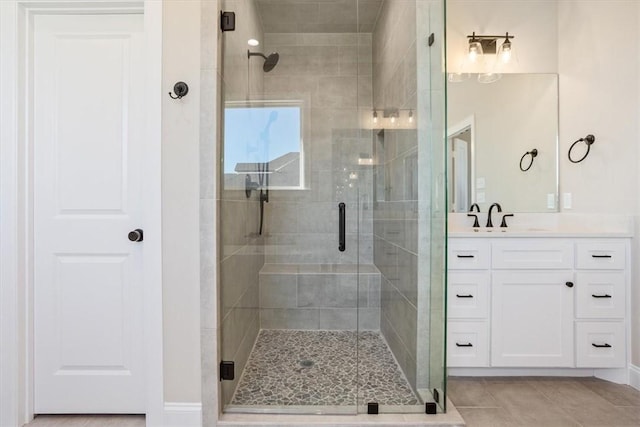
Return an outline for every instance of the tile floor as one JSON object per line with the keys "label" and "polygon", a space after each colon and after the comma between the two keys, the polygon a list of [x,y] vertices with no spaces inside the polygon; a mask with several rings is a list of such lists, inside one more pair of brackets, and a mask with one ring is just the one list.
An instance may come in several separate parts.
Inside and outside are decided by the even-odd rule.
{"label": "tile floor", "polygon": [[[506,377],[475,378],[461,377],[450,377],[448,386],[450,399],[463,417],[468,427],[613,427],[640,426],[640,392],[630,387],[592,378]],[[144,427],[144,417],[140,416],[38,416],[28,427]]]}
{"label": "tile floor", "polygon": [[523,377],[450,377],[448,384],[448,396],[460,413],[469,427],[566,427],[607,427],[640,426],[640,392],[629,386],[620,385],[593,378]]}
{"label": "tile floor", "polygon": [[28,427],[145,427],[145,419],[144,415],[95,415],[91,416],[81,415],[44,415],[36,417],[33,421],[26,425]]}
{"label": "tile floor", "polygon": [[385,341],[378,332],[367,331],[358,333],[358,354],[356,354],[356,331],[261,330],[232,401],[232,405],[286,406],[301,405],[325,405],[330,406],[355,405],[357,394],[361,405],[371,402],[377,402],[381,405],[415,405],[419,402],[397,364]]}

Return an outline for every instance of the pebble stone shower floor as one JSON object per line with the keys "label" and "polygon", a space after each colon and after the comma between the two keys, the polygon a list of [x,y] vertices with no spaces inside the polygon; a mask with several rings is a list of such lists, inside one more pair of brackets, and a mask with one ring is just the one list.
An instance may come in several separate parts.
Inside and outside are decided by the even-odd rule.
{"label": "pebble stone shower floor", "polygon": [[[365,332],[344,331],[261,330],[231,402],[232,405],[284,406],[303,405],[355,405],[359,393],[358,405],[363,405],[369,402],[377,402],[381,405],[416,405],[420,403],[397,364],[384,340],[378,332],[369,331]],[[358,339],[358,365],[355,349],[357,335]]]}

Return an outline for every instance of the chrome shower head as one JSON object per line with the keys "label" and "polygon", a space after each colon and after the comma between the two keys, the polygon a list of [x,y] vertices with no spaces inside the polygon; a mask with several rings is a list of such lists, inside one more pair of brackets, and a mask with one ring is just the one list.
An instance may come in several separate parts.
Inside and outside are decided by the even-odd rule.
{"label": "chrome shower head", "polygon": [[248,50],[248,59],[252,56],[258,56],[263,57],[265,61],[263,65],[263,72],[270,72],[277,64],[279,60],[279,54],[275,52],[267,56],[262,53],[258,52],[252,52]]}

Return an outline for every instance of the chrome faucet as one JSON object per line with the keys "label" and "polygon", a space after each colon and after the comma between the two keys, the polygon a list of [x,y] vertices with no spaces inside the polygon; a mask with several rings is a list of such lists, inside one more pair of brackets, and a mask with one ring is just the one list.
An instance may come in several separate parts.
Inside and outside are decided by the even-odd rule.
{"label": "chrome faucet", "polygon": [[470,208],[469,212],[471,212],[466,215],[469,217],[474,217],[474,222],[473,227],[478,229],[479,225],[478,216],[477,214],[472,213],[474,212],[474,206],[477,210],[477,212],[479,215],[480,211],[480,207],[477,203],[473,203]]}
{"label": "chrome faucet", "polygon": [[496,207],[498,211],[498,212],[502,212],[502,209],[499,203],[493,203],[490,207],[487,216],[487,221],[486,228],[493,227],[492,220],[492,212],[494,207]]}

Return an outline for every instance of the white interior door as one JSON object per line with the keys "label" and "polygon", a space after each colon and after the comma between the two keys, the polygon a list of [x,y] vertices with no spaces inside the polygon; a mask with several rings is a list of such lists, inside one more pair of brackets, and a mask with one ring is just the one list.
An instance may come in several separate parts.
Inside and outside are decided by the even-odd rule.
{"label": "white interior door", "polygon": [[142,140],[144,133],[143,76],[143,15],[75,15],[53,16],[39,15],[34,17],[34,39],[31,71],[33,84],[32,103],[34,162],[34,405],[35,413],[145,413],[143,356],[142,251],[144,242],[130,242],[128,231],[141,227],[141,188]]}

